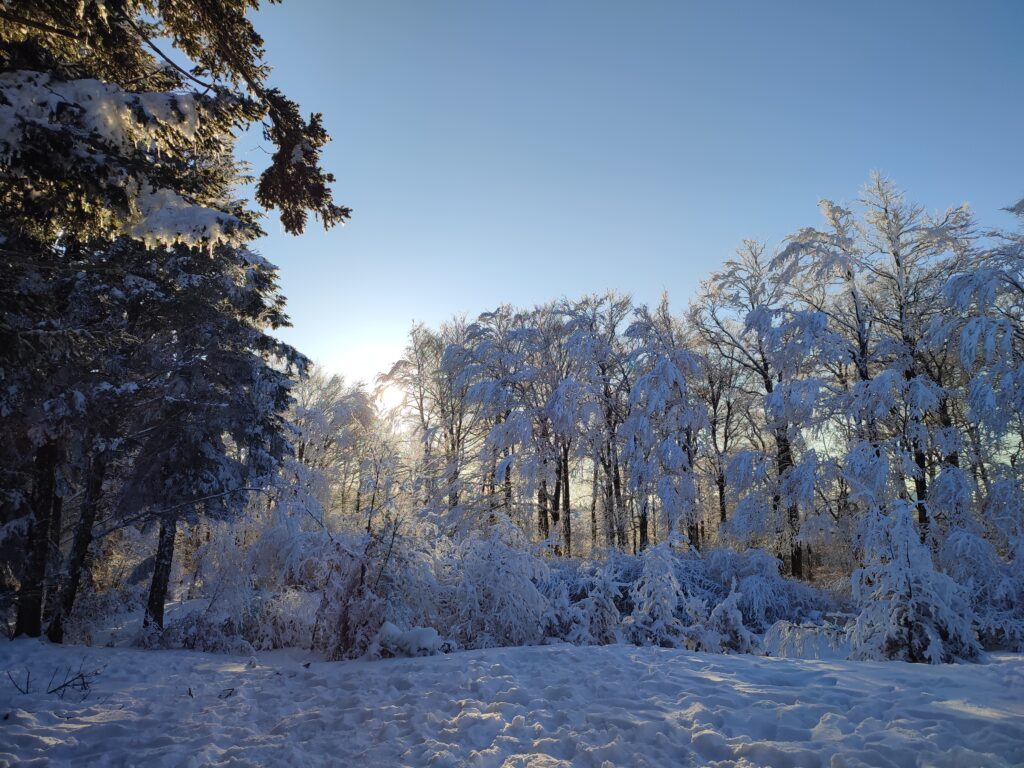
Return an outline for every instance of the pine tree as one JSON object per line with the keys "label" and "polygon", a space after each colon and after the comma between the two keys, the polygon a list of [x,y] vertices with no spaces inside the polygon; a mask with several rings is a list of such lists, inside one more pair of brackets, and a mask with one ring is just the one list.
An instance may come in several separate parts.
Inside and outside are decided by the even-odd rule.
{"label": "pine tree", "polygon": [[[285,451],[279,414],[287,405],[288,373],[303,361],[263,332],[286,322],[272,268],[244,247],[260,233],[256,216],[230,197],[242,171],[232,161],[233,131],[260,120],[277,151],[258,181],[257,200],[263,207],[279,209],[285,230],[300,233],[311,211],[327,226],[345,221],[350,211],[333,203],[319,154],[328,138],[317,114],[304,121],[296,105],[267,84],[262,42],[245,16],[253,2],[110,3],[14,1],[0,9],[0,248],[4,263],[0,296],[6,311],[0,321],[1,421],[9,441],[0,486],[6,502],[3,524],[22,518],[28,556],[20,567],[17,632],[39,635],[45,615],[54,614],[54,639],[73,603],[97,513],[104,510],[113,526],[153,519],[163,520],[163,553],[173,544],[171,511],[196,507],[200,488],[226,499],[269,468]],[[79,482],[85,487],[65,578],[55,598],[53,564],[60,559],[59,537],[68,521],[64,501]],[[168,40],[196,65],[188,72],[164,55],[156,39]],[[104,502],[104,481],[113,466],[129,491]],[[216,514],[227,504],[203,498],[202,512]]]}

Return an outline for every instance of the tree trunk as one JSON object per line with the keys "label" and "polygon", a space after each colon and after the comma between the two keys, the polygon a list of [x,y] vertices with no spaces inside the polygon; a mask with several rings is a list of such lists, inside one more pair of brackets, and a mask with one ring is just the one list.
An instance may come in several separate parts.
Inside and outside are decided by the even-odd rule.
{"label": "tree trunk", "polygon": [[550,526],[548,514],[548,502],[547,481],[546,478],[540,481],[538,489],[538,498],[537,502],[538,506],[538,533],[541,540],[544,541],[548,539],[550,534]]}
{"label": "tree trunk", "polygon": [[455,509],[459,503],[459,466],[454,458],[450,465],[452,468],[448,480],[449,486],[448,503],[450,509]]}
{"label": "tree trunk", "polygon": [[726,488],[726,481],[724,471],[718,468],[716,475],[716,483],[718,494],[718,502],[720,517],[720,524],[724,525],[727,521]]}
{"label": "tree trunk", "polygon": [[927,497],[928,487],[926,454],[920,449],[915,440],[914,445],[914,459],[917,469],[914,480],[915,492],[915,503],[918,515],[918,520],[922,541],[927,537],[929,522],[927,508]]}
{"label": "tree trunk", "polygon": [[48,614],[52,614],[56,607],[53,601],[49,600],[51,590],[55,589],[57,580],[59,576],[63,562],[63,554],[61,544],[63,530],[63,498],[55,493],[53,500],[48,537],[47,556],[47,588],[45,592],[44,610],[43,614],[44,619],[48,618]]}
{"label": "tree trunk", "polygon": [[570,557],[572,553],[571,530],[570,491],[569,460],[569,449],[566,445],[562,450],[562,469],[561,473],[562,477],[562,530],[564,545],[564,552],[565,556]]}
{"label": "tree trunk", "polygon": [[688,536],[691,546],[698,551],[701,549],[700,532],[699,523],[695,522],[688,525]]}
{"label": "tree trunk", "polygon": [[[790,566],[791,575],[795,578],[803,578],[802,555],[800,546],[796,539],[799,532],[799,510],[796,505],[790,505],[786,511],[786,518],[788,538],[791,543]],[[777,452],[778,476],[781,484],[784,475],[793,467],[792,448],[785,427],[779,427],[775,432]],[[777,494],[773,500],[777,511],[781,498]]]}
{"label": "tree trunk", "polygon": [[803,558],[803,553],[801,545],[798,541],[794,541],[791,548],[791,573],[794,578],[800,579],[804,577]]}
{"label": "tree trunk", "polygon": [[164,623],[164,607],[167,595],[173,560],[177,518],[161,519],[158,539],[158,543],[151,586],[148,597],[144,626],[148,627],[153,623],[162,631]]}
{"label": "tree trunk", "polygon": [[616,510],[615,519],[616,534],[618,539],[619,547],[625,551],[628,543],[625,521],[625,508],[622,490],[622,483],[617,454],[612,445],[612,476],[613,496]]}
{"label": "tree trunk", "polygon": [[611,475],[611,468],[610,459],[606,461],[602,458],[602,467],[604,471],[603,487],[604,493],[604,523],[606,543],[607,547],[612,548],[616,546],[617,540],[615,525],[615,506]]}
{"label": "tree trunk", "polygon": [[[497,519],[496,512],[501,506],[499,499],[497,470],[499,453],[498,448],[492,448],[490,454],[490,463],[487,480],[488,486],[488,509],[489,511],[488,520],[491,524],[495,523]],[[501,424],[500,419],[496,419],[496,424]]]}
{"label": "tree trunk", "polygon": [[15,636],[24,635],[39,637],[42,632],[42,616],[47,564],[50,546],[51,525],[55,502],[56,474],[59,452],[56,443],[48,442],[37,450],[34,465],[34,484],[31,502],[32,508],[32,518],[28,533],[28,559],[17,597],[17,611]]}
{"label": "tree trunk", "polygon": [[986,497],[990,494],[990,487],[988,473],[984,463],[980,437],[977,424],[970,424],[968,428],[968,433],[972,446],[972,460],[971,462],[972,472],[975,477],[975,482],[981,485]]}
{"label": "tree trunk", "polygon": [[53,617],[47,631],[47,637],[51,642],[62,643],[64,636],[64,624],[67,617],[71,615],[92,540],[92,530],[96,517],[106,474],[107,460],[107,452],[100,452],[90,459],[85,491],[71,551],[69,555],[66,578],[63,584]]}
{"label": "tree trunk", "polygon": [[562,553],[562,547],[557,541],[557,537],[560,533],[560,522],[561,520],[560,507],[562,496],[562,468],[560,459],[555,461],[556,467],[556,472],[553,496],[550,501],[550,529],[552,534],[556,536],[556,541],[554,545],[554,553],[560,557]]}
{"label": "tree trunk", "polygon": [[593,463],[592,489],[590,511],[591,545],[591,553],[595,552],[598,547],[598,528],[596,511],[597,507],[598,486],[599,472],[599,462],[595,459]]}
{"label": "tree trunk", "polygon": [[[507,515],[511,516],[512,512],[512,507],[513,491],[511,475],[511,462],[506,462],[504,473],[504,507]],[[511,454],[511,449],[505,449],[503,456],[507,459]]]}
{"label": "tree trunk", "polygon": [[[910,445],[913,451],[914,461],[917,468],[914,479],[915,493],[915,504],[918,515],[919,531],[922,541],[926,540],[928,527],[927,498],[928,483],[927,478],[927,459],[924,449],[916,438],[910,438]],[[917,375],[912,361],[904,372],[904,377],[907,382],[912,381]],[[914,342],[905,335],[903,340],[908,349],[914,350]],[[913,422],[918,423],[918,419],[914,418]],[[901,323],[903,311],[901,307]]]}
{"label": "tree trunk", "polygon": [[639,528],[638,533],[639,537],[638,546],[638,551],[642,552],[648,548],[649,544],[649,530],[648,499],[645,494],[641,502],[639,520]]}
{"label": "tree trunk", "polygon": [[[953,421],[950,411],[948,398],[943,398],[940,403],[939,412],[940,423],[942,427],[948,430],[953,428]],[[959,453],[954,450],[944,456],[944,462],[951,466],[959,468],[960,466]]]}

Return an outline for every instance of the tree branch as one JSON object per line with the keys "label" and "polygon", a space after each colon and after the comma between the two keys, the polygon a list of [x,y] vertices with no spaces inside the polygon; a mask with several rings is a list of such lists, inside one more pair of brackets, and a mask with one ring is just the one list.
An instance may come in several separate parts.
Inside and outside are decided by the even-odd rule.
{"label": "tree branch", "polygon": [[81,35],[49,25],[45,23],[24,18],[0,8],[0,18],[17,25],[45,32],[49,34],[53,34],[80,41],[84,39]]}

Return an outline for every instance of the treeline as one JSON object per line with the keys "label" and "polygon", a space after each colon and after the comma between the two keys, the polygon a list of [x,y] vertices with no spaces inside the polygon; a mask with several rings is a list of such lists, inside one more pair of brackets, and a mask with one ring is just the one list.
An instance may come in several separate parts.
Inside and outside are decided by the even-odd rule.
{"label": "treeline", "polygon": [[[665,301],[651,310],[615,293],[521,309],[502,306],[477,318],[412,329],[405,355],[377,384],[401,390],[403,402],[385,421],[350,422],[347,441],[335,448],[349,466],[322,498],[327,511],[371,530],[385,516],[422,515],[453,536],[482,531],[506,518],[555,556],[597,555],[609,549],[639,552],[659,541],[684,538],[692,546],[764,547],[780,557],[788,574],[804,579],[899,571],[894,538],[912,529],[927,558],[908,541],[907,567],[933,568],[975,591],[974,610],[992,615],[991,633],[998,636],[1020,593],[1022,400],[1024,393],[1024,240],[1015,232],[980,232],[966,206],[931,215],[876,174],[851,209],[824,200],[822,224],[795,232],[776,252],[750,241],[706,281],[684,312],[674,313]],[[881,589],[877,573],[862,588]]]}

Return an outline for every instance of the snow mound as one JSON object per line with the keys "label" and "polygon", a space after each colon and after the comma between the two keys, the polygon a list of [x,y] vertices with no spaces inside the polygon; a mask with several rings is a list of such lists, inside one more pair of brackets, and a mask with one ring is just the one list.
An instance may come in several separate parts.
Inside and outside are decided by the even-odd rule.
{"label": "snow mound", "polygon": [[371,655],[380,655],[388,657],[395,657],[399,656],[410,657],[427,656],[439,653],[442,647],[442,642],[436,630],[429,627],[416,627],[406,631],[401,630],[391,622],[385,622],[378,633],[376,640],[376,647]]}
{"label": "snow mound", "polygon": [[[21,684],[31,670],[32,691],[22,694],[0,674],[0,764],[121,765],[594,766],[714,765],[719,766],[1003,766],[1024,764],[1024,656],[996,655],[988,664],[932,666],[889,662],[813,661],[701,654],[661,648],[546,646],[479,650],[432,657],[327,663],[294,651],[272,651],[249,658],[192,652],[51,646],[37,641],[0,641],[0,667]],[[102,669],[88,692],[44,693],[53,669]],[[400,633],[393,639],[419,647],[429,638]]]}

